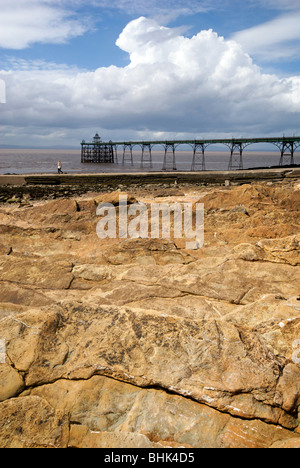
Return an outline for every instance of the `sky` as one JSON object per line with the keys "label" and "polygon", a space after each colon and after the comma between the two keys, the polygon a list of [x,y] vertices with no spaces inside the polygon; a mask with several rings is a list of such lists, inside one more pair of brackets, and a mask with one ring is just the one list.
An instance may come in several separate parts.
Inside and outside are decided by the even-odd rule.
{"label": "sky", "polygon": [[0,0],[0,146],[9,145],[28,147],[60,147],[79,148],[81,140],[91,141],[95,133],[99,133],[103,141],[253,137],[300,135],[300,0],[38,0]]}

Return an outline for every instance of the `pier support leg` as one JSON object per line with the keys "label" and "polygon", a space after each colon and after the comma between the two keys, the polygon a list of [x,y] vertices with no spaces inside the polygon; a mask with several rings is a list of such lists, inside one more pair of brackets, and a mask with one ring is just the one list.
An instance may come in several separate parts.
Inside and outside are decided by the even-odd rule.
{"label": "pier support leg", "polygon": [[151,150],[152,148],[150,144],[143,144],[142,147],[141,165],[140,167],[142,168],[146,165],[148,164],[151,169],[153,167],[152,160],[152,155]]}
{"label": "pier support leg", "polygon": [[205,145],[203,144],[197,144],[195,143],[193,147],[193,158],[191,167],[191,171],[197,171],[195,170],[204,171],[206,170],[205,165]]}
{"label": "pier support leg", "polygon": [[293,165],[294,163],[294,142],[283,142],[281,148],[281,154],[279,164],[279,166],[289,165]]}
{"label": "pier support leg", "polygon": [[230,156],[228,168],[229,171],[235,169],[243,169],[243,147],[242,143],[232,143],[230,147]]}
{"label": "pier support leg", "polygon": [[165,149],[163,165],[162,170],[164,171],[169,170],[173,170],[173,171],[177,170],[176,163],[175,148],[175,144],[173,143],[166,143],[165,145]]}
{"label": "pier support leg", "polygon": [[113,146],[114,156],[114,163],[118,164],[118,158],[117,145],[115,145]]}
{"label": "pier support leg", "polygon": [[[132,149],[132,145],[130,144],[125,144],[123,147],[123,154],[122,165],[123,165],[127,162],[125,161],[129,161],[132,166],[133,166],[133,160]],[[129,155],[128,153],[129,150]]]}

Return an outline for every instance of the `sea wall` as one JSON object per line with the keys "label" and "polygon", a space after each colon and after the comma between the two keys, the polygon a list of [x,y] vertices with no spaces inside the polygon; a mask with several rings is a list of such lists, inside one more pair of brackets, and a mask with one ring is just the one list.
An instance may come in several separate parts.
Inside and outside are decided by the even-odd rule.
{"label": "sea wall", "polygon": [[107,185],[116,184],[125,184],[129,185],[133,184],[162,183],[193,183],[214,184],[223,183],[228,180],[234,183],[244,183],[254,180],[282,180],[286,178],[296,178],[300,176],[300,168],[292,168],[246,170],[232,171],[217,171],[183,172],[176,171],[168,172],[164,171],[156,172],[145,172],[141,173],[137,172],[123,173],[107,173],[95,174],[91,173],[85,174],[42,174],[8,175],[0,175],[0,186],[7,185],[73,185],[88,185],[103,184]]}
{"label": "sea wall", "polygon": [[51,199],[81,195],[90,191],[112,191],[118,188],[122,190],[130,187],[155,186],[159,188],[165,188],[179,186],[202,186],[237,185],[261,181],[277,182],[296,179],[300,177],[300,168],[283,168],[279,169],[250,170],[240,171],[215,171],[193,172],[164,172],[130,173],[76,174],[65,174],[61,175],[51,174],[7,175],[0,175],[0,202],[18,202],[24,199]]}

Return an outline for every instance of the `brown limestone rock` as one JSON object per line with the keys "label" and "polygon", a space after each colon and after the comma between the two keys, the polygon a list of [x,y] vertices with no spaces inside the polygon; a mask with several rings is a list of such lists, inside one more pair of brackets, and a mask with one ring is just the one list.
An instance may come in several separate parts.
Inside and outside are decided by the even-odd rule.
{"label": "brown limestone rock", "polygon": [[207,406],[185,398],[156,389],[143,389],[102,376],[94,376],[88,380],[75,381],[61,380],[49,385],[42,386],[32,390],[31,395],[40,398],[52,407],[56,407],[57,412],[70,420],[70,433],[69,446],[81,448],[85,447],[162,448],[166,447],[207,448],[266,448],[274,444],[288,443],[296,445],[300,443],[300,436],[282,428],[256,420],[249,421],[232,417],[228,414],[221,413]]}
{"label": "brown limestone rock", "polygon": [[128,205],[140,201],[148,205],[159,202],[204,203],[205,217],[204,246],[198,250],[186,250],[186,239],[117,239],[99,239],[96,234],[97,204],[105,201],[117,207],[120,193],[92,193],[67,199],[34,201],[30,204],[0,204],[0,340],[5,342],[5,360],[0,363],[0,447],[212,447],[287,448],[299,446],[300,420],[299,360],[300,356],[299,184],[292,181],[271,183],[258,183],[221,187],[181,186],[180,190],[164,187],[162,193],[150,187],[131,187],[127,199]]}

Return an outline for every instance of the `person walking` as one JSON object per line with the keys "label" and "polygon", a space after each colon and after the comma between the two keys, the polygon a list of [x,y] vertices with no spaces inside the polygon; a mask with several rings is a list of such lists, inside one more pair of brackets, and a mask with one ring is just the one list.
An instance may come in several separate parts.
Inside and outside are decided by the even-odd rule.
{"label": "person walking", "polygon": [[62,167],[60,159],[57,164],[58,172],[60,175],[62,172]]}

